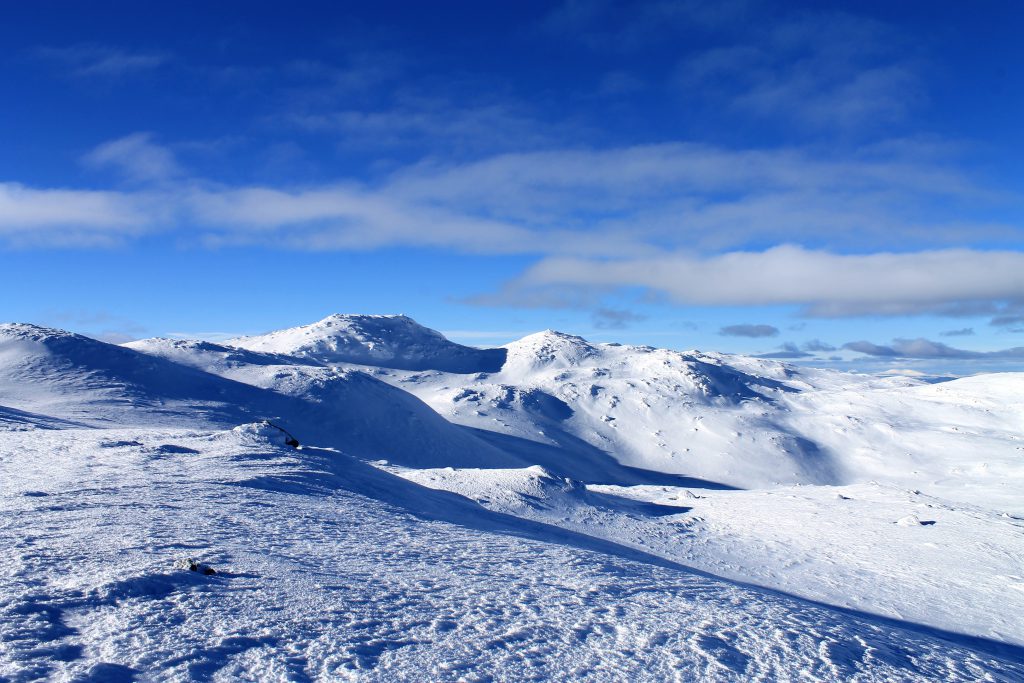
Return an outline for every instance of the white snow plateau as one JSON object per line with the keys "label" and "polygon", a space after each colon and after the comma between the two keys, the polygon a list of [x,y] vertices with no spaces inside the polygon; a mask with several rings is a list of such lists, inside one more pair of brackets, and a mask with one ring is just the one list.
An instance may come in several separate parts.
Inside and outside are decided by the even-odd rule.
{"label": "white snow plateau", "polygon": [[65,331],[18,323],[0,325],[0,681],[1024,681],[1024,373],[987,374],[937,383],[815,369],[737,355],[599,343],[549,330],[491,350],[462,346],[404,316],[333,315],[310,325],[217,343],[157,338],[117,346]]}

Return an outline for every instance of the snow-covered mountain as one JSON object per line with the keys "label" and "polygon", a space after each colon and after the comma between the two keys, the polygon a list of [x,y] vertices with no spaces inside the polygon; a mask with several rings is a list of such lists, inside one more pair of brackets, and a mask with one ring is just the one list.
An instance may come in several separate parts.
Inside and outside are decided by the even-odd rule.
{"label": "snow-covered mountain", "polygon": [[[42,414],[54,419],[69,420],[97,427],[139,423],[190,423],[199,426],[222,425],[249,421],[247,417],[275,399],[246,385],[130,349],[60,330],[24,324],[0,324],[0,404]],[[270,412],[278,412],[283,406],[267,406]]]}
{"label": "snow-covered mountain", "polygon": [[[969,378],[933,385],[901,377],[880,377],[798,367],[775,361],[722,354],[591,343],[578,337],[548,331],[508,344],[508,360],[500,372],[486,375],[383,373],[377,376],[415,394],[449,420],[492,434],[501,434],[548,445],[581,458],[596,451],[609,455],[619,464],[636,469],[693,478],[730,487],[759,488],[789,484],[844,485],[881,481],[932,491],[971,504],[993,504],[1024,513],[1019,493],[1024,401],[1024,376],[1016,374]],[[622,475],[610,473],[601,484]]]}
{"label": "snow-covered mountain", "polygon": [[[677,672],[689,679],[1024,680],[1024,373],[985,375],[936,384],[805,368],[743,356],[598,343],[548,330],[492,350],[460,346],[403,316],[334,315],[311,325],[225,343],[151,338],[118,347],[64,331],[21,324],[0,325],[0,543],[11,550],[0,561],[0,679],[148,677],[175,679],[419,679],[536,678],[663,680]],[[173,555],[186,551],[221,570],[212,578],[180,576],[171,569]]]}
{"label": "snow-covered mountain", "polygon": [[404,315],[348,315],[334,314],[312,324],[255,336],[242,337],[228,341],[231,346],[267,353],[284,354],[325,364],[347,363],[416,370],[436,370],[457,373],[493,372],[501,367],[506,356],[501,349],[478,349],[453,343],[438,332],[420,325]]}
{"label": "snow-covered mountain", "polygon": [[412,465],[435,466],[479,466],[501,461],[507,465],[522,463],[441,417],[410,394],[360,372],[308,366],[299,362],[206,343],[151,340],[123,347],[58,330],[29,325],[0,325],[0,406],[22,410],[21,416],[5,418],[8,423],[27,420],[24,410],[40,416],[30,423],[41,425],[61,420],[92,427],[131,425],[224,428],[265,419],[278,420],[313,442],[340,445],[353,454]]}

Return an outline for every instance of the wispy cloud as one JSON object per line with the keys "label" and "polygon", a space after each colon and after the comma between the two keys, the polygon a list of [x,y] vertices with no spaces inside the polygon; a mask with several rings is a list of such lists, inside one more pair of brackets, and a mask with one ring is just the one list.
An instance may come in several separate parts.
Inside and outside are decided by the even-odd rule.
{"label": "wispy cloud", "polygon": [[787,342],[778,347],[777,351],[759,354],[756,356],[761,358],[778,359],[782,360],[789,359],[802,359],[812,357],[814,354],[801,350],[795,343]]}
{"label": "wispy cloud", "polygon": [[719,331],[719,335],[726,336],[758,338],[771,337],[778,336],[780,330],[772,325],[760,324],[738,324],[722,327]]}
{"label": "wispy cloud", "polygon": [[164,52],[146,51],[132,51],[118,47],[93,43],[80,43],[62,47],[46,46],[37,48],[31,53],[34,57],[51,62],[67,70],[70,75],[89,78],[113,78],[148,71],[162,66],[170,61],[170,55]]}
{"label": "wispy cloud", "polygon": [[648,316],[630,311],[603,307],[599,307],[592,313],[593,323],[596,328],[601,329],[627,329],[631,324],[646,320]]}
{"label": "wispy cloud", "polygon": [[848,342],[843,348],[870,356],[886,358],[931,359],[972,359],[976,360],[989,359],[1024,359],[1024,346],[987,352],[963,350],[922,338],[916,339],[895,339],[890,345],[880,345],[865,341]]}
{"label": "wispy cloud", "polygon": [[161,181],[182,175],[183,171],[172,152],[166,147],[156,144],[151,133],[140,132],[101,144],[83,157],[83,163],[94,168],[114,167],[132,181]]}
{"label": "wispy cloud", "polygon": [[[958,203],[967,217],[971,205],[986,204],[991,198],[963,175],[933,162],[919,163],[908,157],[831,160],[798,149],[734,150],[696,144],[670,143],[600,150],[562,150],[498,155],[467,163],[424,162],[403,167],[379,182],[340,182],[304,187],[228,186],[182,177],[176,185],[103,195],[112,202],[163,204],[157,213],[186,212],[191,222],[222,243],[258,241],[269,235],[295,248],[336,249],[429,245],[483,253],[537,253],[628,257],[655,255],[678,247],[711,253],[752,243],[812,241],[824,247],[869,249],[893,245],[955,243],[983,237],[993,243],[1016,240],[1017,230],[1008,226],[948,217]],[[87,157],[94,162],[115,166],[140,178],[154,179],[179,171],[175,157],[144,134],[135,134],[103,145]],[[32,197],[45,204],[44,190],[23,189],[22,200],[27,208]],[[61,209],[71,218],[80,204],[71,203]],[[942,211],[935,210],[935,199],[940,197]],[[96,223],[85,213],[83,223]]]}
{"label": "wispy cloud", "polygon": [[683,254],[638,259],[604,260],[553,257],[542,260],[506,289],[509,300],[514,300],[519,290],[549,287],[643,287],[664,293],[678,303],[706,305],[801,305],[806,316],[825,317],[874,314],[889,315],[945,313],[958,303],[1024,299],[1024,254],[1017,252],[996,252],[959,249],[906,253],[879,253],[864,255],[845,255],[809,250],[796,246],[781,246],[761,252],[734,252],[706,258]]}
{"label": "wispy cloud", "polygon": [[607,53],[651,53],[663,59],[669,51],[679,57],[669,85],[685,95],[686,101],[726,109],[734,114],[792,122],[796,117],[804,127],[849,129],[898,122],[927,98],[919,73],[922,61],[914,42],[903,38],[893,27],[881,21],[823,8],[812,9],[746,0],[709,3],[684,0],[657,2],[582,2],[570,0],[553,9],[542,22],[542,30]]}
{"label": "wispy cloud", "polygon": [[803,351],[815,353],[820,352],[832,352],[836,350],[836,347],[830,344],[817,339],[812,339],[802,344],[801,347]]}
{"label": "wispy cloud", "polygon": [[512,148],[529,149],[551,143],[561,127],[543,123],[522,105],[508,101],[457,103],[444,98],[407,96],[390,105],[357,109],[334,109],[292,110],[277,118],[285,124],[307,131],[334,134],[345,147],[369,147],[380,149],[413,145],[433,150],[444,149],[447,157],[452,158],[459,153],[489,151]]}
{"label": "wispy cloud", "polygon": [[128,194],[119,192],[63,189],[34,189],[15,183],[0,183],[0,242],[15,247],[48,246],[108,246],[119,243],[125,238],[141,234],[159,218],[155,211],[160,211],[143,194]]}
{"label": "wispy cloud", "polygon": [[817,339],[813,339],[799,345],[792,342],[786,342],[779,346],[776,351],[759,354],[758,357],[764,358],[783,359],[791,359],[795,360],[799,359],[820,358],[820,354],[824,352],[833,352],[837,350],[835,346]]}
{"label": "wispy cloud", "polygon": [[678,86],[687,92],[707,93],[736,110],[763,117],[782,117],[789,122],[795,117],[813,126],[848,128],[868,123],[876,126],[901,119],[924,99],[924,89],[918,74],[917,57],[908,51],[890,27],[880,22],[837,12],[794,13],[764,29],[741,31],[730,41],[686,58],[679,65],[674,78]]}
{"label": "wispy cloud", "polygon": [[[264,244],[310,250],[360,250],[393,247],[433,247],[466,253],[537,255],[541,260],[501,291],[476,301],[527,306],[600,308],[602,292],[635,287],[686,305],[797,305],[809,316],[933,313],[951,315],[989,313],[1010,324],[1024,299],[1024,254],[1016,251],[919,248],[924,245],[965,243],[984,238],[990,244],[1016,244],[1020,229],[970,220],[973,207],[985,207],[993,198],[961,174],[930,160],[918,163],[903,147],[898,156],[834,160],[797,149],[742,150],[678,143],[598,150],[568,150],[496,155],[476,162],[411,164],[374,183],[349,181],[303,187],[229,186],[183,176],[174,156],[144,133],[102,144],[86,158],[93,164],[115,166],[142,186],[119,192],[29,188],[14,184],[0,185],[0,238],[9,244],[104,244],[157,230],[179,230],[190,239],[214,246]],[[769,249],[750,249],[747,244],[790,243]],[[842,254],[851,247],[862,253]]]}
{"label": "wispy cloud", "polygon": [[[1024,332],[1024,313],[1010,312],[1005,312],[990,319],[990,325],[1001,328],[1006,331],[1015,332]],[[1011,306],[1005,308],[1016,311],[1024,307],[1024,297],[1022,299]]]}

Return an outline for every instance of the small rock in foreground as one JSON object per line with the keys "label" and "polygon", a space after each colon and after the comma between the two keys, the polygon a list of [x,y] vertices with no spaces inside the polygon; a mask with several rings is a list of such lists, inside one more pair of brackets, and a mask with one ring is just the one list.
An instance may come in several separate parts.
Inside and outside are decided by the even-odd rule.
{"label": "small rock in foreground", "polygon": [[175,568],[200,573],[204,575],[213,575],[217,573],[211,566],[204,564],[193,558],[183,558],[177,560],[174,565]]}

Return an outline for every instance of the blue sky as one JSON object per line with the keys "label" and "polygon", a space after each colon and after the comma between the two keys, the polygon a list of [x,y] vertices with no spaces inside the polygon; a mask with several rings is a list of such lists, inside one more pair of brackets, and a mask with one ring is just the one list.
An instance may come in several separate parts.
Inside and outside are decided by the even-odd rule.
{"label": "blue sky", "polygon": [[562,329],[600,340],[764,354],[841,367],[960,373],[1024,366],[1024,204],[1022,198],[1024,7],[1002,2],[564,2],[479,3],[39,2],[8,5],[0,30],[0,318],[50,324],[114,340],[156,335],[219,336],[304,324],[333,312],[403,312],[466,343],[498,344],[542,328]]}

